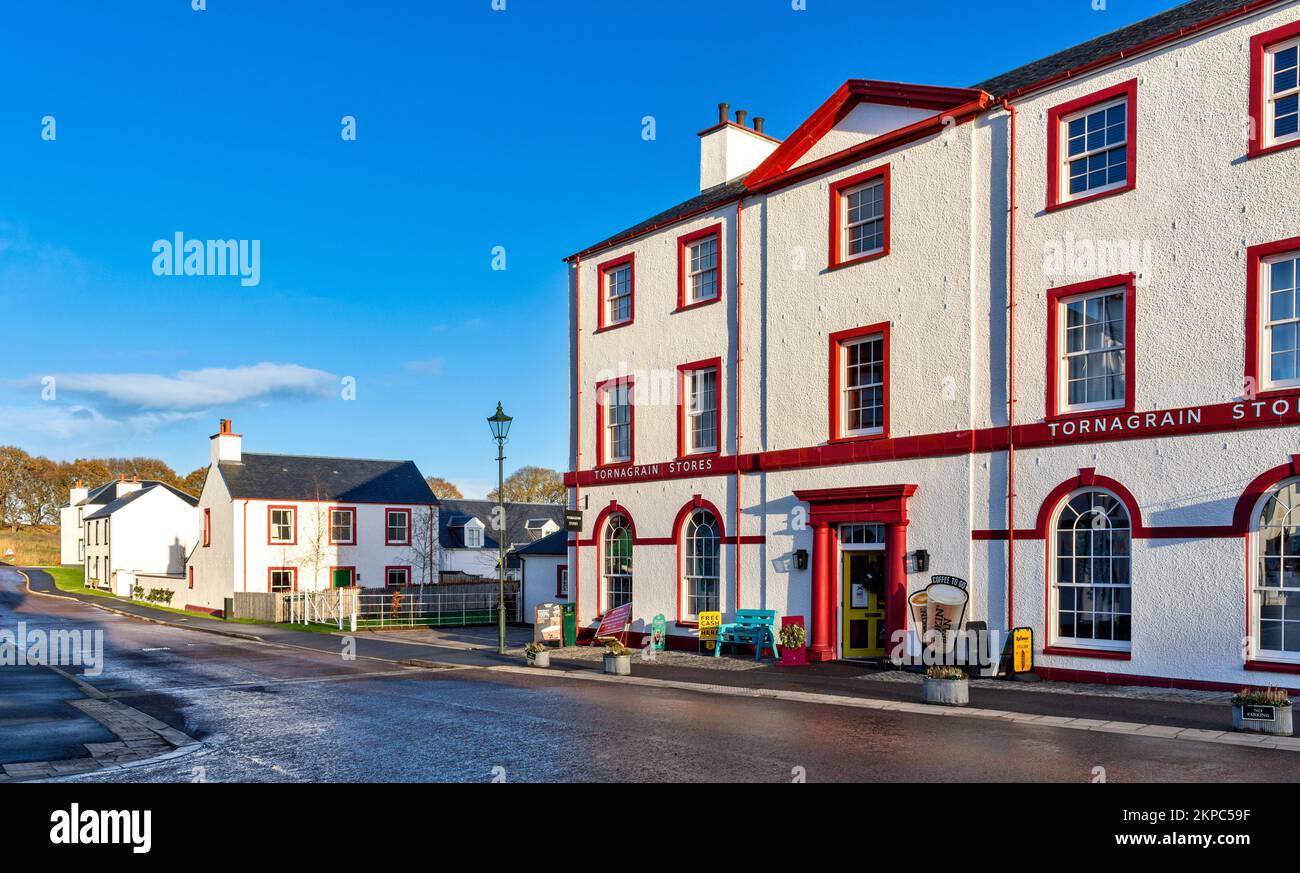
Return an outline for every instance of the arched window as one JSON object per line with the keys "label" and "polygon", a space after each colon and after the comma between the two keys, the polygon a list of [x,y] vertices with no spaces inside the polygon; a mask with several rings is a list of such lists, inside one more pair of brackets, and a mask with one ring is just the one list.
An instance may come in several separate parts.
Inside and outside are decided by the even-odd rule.
{"label": "arched window", "polygon": [[625,516],[616,512],[607,519],[604,530],[602,548],[604,595],[605,602],[602,612],[630,602],[632,598],[633,572],[633,539],[630,526]]}
{"label": "arched window", "polygon": [[1131,570],[1131,525],[1128,511],[1122,502],[1110,492],[1087,488],[1072,494],[1057,516],[1054,597],[1056,639],[1066,645],[1076,644],[1082,647],[1128,650],[1131,640],[1130,574]]}
{"label": "arched window", "polygon": [[1300,480],[1293,480],[1284,484],[1266,500],[1258,520],[1257,559],[1255,586],[1256,636],[1259,652],[1291,659],[1300,659]]}
{"label": "arched window", "polygon": [[720,610],[720,544],[719,525],[712,512],[701,508],[692,511],[681,528],[682,550],[683,620],[694,621],[700,612]]}

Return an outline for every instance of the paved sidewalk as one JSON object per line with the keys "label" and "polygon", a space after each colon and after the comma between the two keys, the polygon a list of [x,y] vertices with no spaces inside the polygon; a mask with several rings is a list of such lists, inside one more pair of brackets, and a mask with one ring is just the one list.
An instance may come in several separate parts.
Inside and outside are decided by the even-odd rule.
{"label": "paved sidewalk", "polygon": [[[124,601],[59,591],[46,573],[27,569],[31,590],[75,599],[154,622],[322,652],[338,653],[348,640],[354,641],[356,656],[412,666],[519,667],[524,660],[520,649],[501,657],[492,646],[466,645],[467,639],[424,642],[389,633],[322,634],[269,625],[246,625],[170,613]],[[1077,688],[1045,690],[1056,683],[1043,683],[1027,694],[1021,684],[998,680],[974,680],[971,689],[971,709],[1003,711],[1031,716],[1218,731],[1231,728],[1231,712],[1226,703],[1209,694],[1206,699],[1182,699],[1150,694],[1149,690],[1106,686],[1104,692],[1084,693]],[[634,651],[632,663],[633,677],[712,688],[745,689],[755,693],[800,693],[903,704],[920,703],[919,683],[877,672],[860,664],[837,662],[787,668],[769,661],[755,669],[713,666],[711,658],[700,657],[698,666],[678,657],[653,663]],[[573,659],[556,652],[550,672],[559,676],[603,673],[599,658]],[[512,628],[512,643],[527,636]]]}

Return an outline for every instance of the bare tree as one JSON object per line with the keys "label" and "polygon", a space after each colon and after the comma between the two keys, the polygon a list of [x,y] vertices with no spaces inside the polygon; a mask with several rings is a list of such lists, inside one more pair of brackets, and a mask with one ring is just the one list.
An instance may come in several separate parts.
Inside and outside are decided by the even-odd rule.
{"label": "bare tree", "polygon": [[439,553],[437,511],[435,506],[416,507],[412,515],[412,529],[410,537],[410,544],[403,559],[410,562],[412,569],[412,583],[431,584],[437,582],[439,569]]}

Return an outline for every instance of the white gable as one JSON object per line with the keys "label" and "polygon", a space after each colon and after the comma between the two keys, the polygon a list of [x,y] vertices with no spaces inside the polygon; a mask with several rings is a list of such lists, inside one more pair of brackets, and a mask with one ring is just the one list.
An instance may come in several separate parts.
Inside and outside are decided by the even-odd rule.
{"label": "white gable", "polygon": [[798,167],[906,126],[937,114],[935,110],[863,102],[856,106],[792,165]]}

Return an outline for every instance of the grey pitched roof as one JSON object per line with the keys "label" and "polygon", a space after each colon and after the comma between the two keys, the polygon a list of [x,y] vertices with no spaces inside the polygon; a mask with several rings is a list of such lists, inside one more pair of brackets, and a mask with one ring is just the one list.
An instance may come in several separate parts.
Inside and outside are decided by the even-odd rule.
{"label": "grey pitched roof", "polygon": [[[85,498],[73,505],[78,506],[86,506],[94,504],[104,505],[116,499],[116,488],[122,481],[118,479],[113,479],[106,483],[90,490]],[[141,488],[164,484],[157,480],[141,480]]]}
{"label": "grey pitched roof", "polygon": [[1244,0],[1193,0],[1177,7],[978,83],[973,86],[997,97],[1002,97],[1084,65],[1133,49],[1152,40],[1176,34],[1185,28],[1240,10],[1245,4]]}
{"label": "grey pitched roof", "polygon": [[[479,519],[484,525],[484,549],[495,550],[499,547],[498,532],[494,530],[493,514],[497,506],[496,501],[482,500],[448,499],[440,501],[439,522],[439,543],[444,548],[465,548],[463,536],[463,522],[472,516]],[[504,541],[508,548],[515,544],[533,544],[533,538],[526,528],[527,520],[537,518],[551,519],[562,528],[564,519],[564,507],[558,504],[512,503],[507,502],[505,506],[506,526]],[[459,519],[459,526],[453,524],[453,519]]]}
{"label": "grey pitched roof", "polygon": [[562,528],[534,542],[513,549],[511,554],[529,556],[546,555],[551,556],[566,555],[569,533]]}
{"label": "grey pitched roof", "polygon": [[412,461],[381,460],[247,453],[243,453],[241,462],[219,462],[218,467],[232,498],[302,500],[324,500],[361,503],[434,504],[439,502]]}

